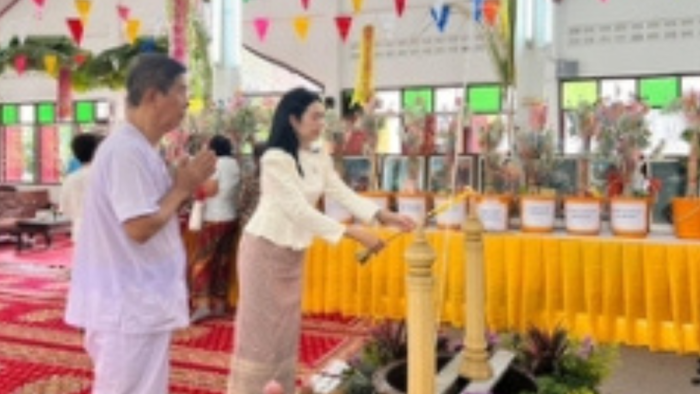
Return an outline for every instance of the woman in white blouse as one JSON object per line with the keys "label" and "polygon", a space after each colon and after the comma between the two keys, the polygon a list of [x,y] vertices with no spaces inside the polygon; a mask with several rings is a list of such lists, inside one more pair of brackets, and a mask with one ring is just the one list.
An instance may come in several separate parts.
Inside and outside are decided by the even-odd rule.
{"label": "woman in white blouse", "polygon": [[298,347],[301,325],[301,286],[304,252],[316,235],[334,244],[344,236],[355,240],[367,248],[382,248],[382,242],[376,235],[359,226],[346,226],[326,216],[315,207],[322,194],[331,197],[367,224],[376,220],[382,224],[396,226],[408,232],[415,226],[411,219],[386,210],[381,210],[374,203],[359,196],[346,186],[334,170],[328,154],[313,151],[310,145],[321,136],[324,126],[324,106],[319,95],[299,87],[284,95],[276,110],[266,152],[261,160],[261,194],[258,207],[244,230],[239,248],[238,267],[240,283],[240,298],[237,311],[235,347],[232,364],[232,378],[227,391],[231,394],[259,394],[269,380],[277,380],[287,393],[294,393]]}

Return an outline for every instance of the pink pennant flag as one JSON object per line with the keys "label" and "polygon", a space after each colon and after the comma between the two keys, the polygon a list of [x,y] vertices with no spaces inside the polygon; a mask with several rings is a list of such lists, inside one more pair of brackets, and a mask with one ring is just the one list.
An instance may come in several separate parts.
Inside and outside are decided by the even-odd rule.
{"label": "pink pennant flag", "polygon": [[14,66],[18,74],[18,75],[22,75],[25,71],[27,66],[27,56],[23,54],[19,54],[21,55],[17,55],[14,59]]}
{"label": "pink pennant flag", "polygon": [[256,32],[258,37],[261,42],[265,41],[268,31],[270,23],[270,19],[266,17],[259,17],[253,21]]}
{"label": "pink pennant flag", "polygon": [[310,0],[300,0],[302,1],[302,5],[305,10],[308,10],[309,6],[309,4]]}
{"label": "pink pennant flag", "polygon": [[335,18],[336,26],[343,42],[346,42],[350,30],[352,25],[352,21],[353,21],[351,16],[338,16]]}
{"label": "pink pennant flag", "polygon": [[130,15],[130,8],[127,6],[123,5],[119,4],[121,5],[117,5],[117,11],[120,18],[123,22],[125,22],[129,19]]}

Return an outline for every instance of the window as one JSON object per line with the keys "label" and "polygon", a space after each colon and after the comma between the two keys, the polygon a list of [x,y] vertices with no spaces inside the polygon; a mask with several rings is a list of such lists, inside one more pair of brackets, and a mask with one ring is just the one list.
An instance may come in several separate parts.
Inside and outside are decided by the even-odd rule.
{"label": "window", "polygon": [[664,108],[666,107],[679,97],[680,89],[680,81],[678,77],[667,77],[663,78],[646,78],[640,79],[640,98],[650,106],[654,108]]}
{"label": "window", "polygon": [[3,148],[2,152],[3,160],[3,181],[10,183],[34,183],[36,180],[36,156],[35,131],[33,126],[10,126],[3,129]]}
{"label": "window", "polygon": [[573,109],[584,103],[594,103],[599,99],[598,84],[596,80],[587,80],[585,81],[574,81],[564,82],[563,89],[563,104],[562,108],[566,110]]}
{"label": "window", "polygon": [[14,125],[19,124],[19,110],[18,105],[14,104],[3,104],[2,107],[2,112],[0,118],[0,124],[7,126],[11,126]]}
{"label": "window", "polygon": [[682,90],[683,94],[685,94],[692,91],[699,92],[700,92],[700,76],[696,76],[692,77],[684,77],[682,80]]}
{"label": "window", "polygon": [[438,88],[435,92],[435,113],[456,113],[460,111],[460,107],[464,100],[464,89],[457,87],[459,88]]}
{"label": "window", "polygon": [[638,97],[637,93],[636,80],[632,79],[609,79],[601,81],[601,93],[600,91],[601,98],[615,101],[630,102]]}
{"label": "window", "polygon": [[422,106],[426,112],[433,112],[433,88],[410,88],[404,90],[402,100],[403,108],[410,108],[415,107]]}
{"label": "window", "polygon": [[0,104],[0,181],[11,183],[57,183],[61,180],[72,154],[70,144],[74,134],[80,130],[88,130],[97,122],[109,120],[111,113],[110,103],[106,101],[85,101],[73,102],[75,119],[73,123],[58,123],[56,102],[23,103],[21,104],[11,103]]}
{"label": "window", "polygon": [[477,114],[495,114],[501,112],[502,104],[502,88],[498,85],[474,85],[467,88],[467,99],[469,107],[472,113]]}
{"label": "window", "polygon": [[96,119],[96,113],[95,102],[89,101],[82,101],[75,103],[74,114],[74,118],[76,123],[81,124],[91,124],[95,123]]}
{"label": "window", "polygon": [[376,99],[379,101],[380,105],[377,112],[382,113],[388,113],[399,114],[402,108],[401,103],[401,94],[399,90],[390,90],[386,91],[377,91],[375,95]]}
{"label": "window", "polygon": [[42,125],[52,124],[56,122],[56,117],[55,104],[51,103],[42,103],[37,106],[37,119],[39,124]]}

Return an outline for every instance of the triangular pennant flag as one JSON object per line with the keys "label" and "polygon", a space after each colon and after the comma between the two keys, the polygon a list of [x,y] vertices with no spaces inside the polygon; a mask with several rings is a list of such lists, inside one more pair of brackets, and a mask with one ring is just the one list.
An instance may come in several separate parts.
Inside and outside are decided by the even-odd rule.
{"label": "triangular pennant flag", "polygon": [[92,4],[91,0],[75,0],[76,9],[80,18],[83,22],[83,25],[87,25],[87,22],[89,18]]}
{"label": "triangular pennant flag", "polygon": [[479,22],[481,22],[483,18],[483,6],[484,0],[473,0],[473,17],[474,21]]}
{"label": "triangular pennant flag", "polygon": [[41,19],[43,14],[43,12],[45,5],[45,0],[33,0],[34,4],[35,4],[36,10],[35,16],[37,19]]}
{"label": "triangular pennant flag", "polygon": [[22,75],[25,72],[27,64],[27,56],[23,54],[19,54],[21,55],[17,55],[14,59],[14,65],[16,72],[17,70],[18,75]]}
{"label": "triangular pennant flag", "polygon": [[362,12],[361,11],[363,7],[364,0],[352,0],[353,6],[353,11],[356,13]]}
{"label": "triangular pennant flag", "polygon": [[84,30],[84,26],[82,20],[78,18],[68,18],[67,21],[68,26],[71,33],[72,38],[77,45],[80,46],[82,42]]}
{"label": "triangular pennant flag", "polygon": [[308,11],[309,5],[310,0],[301,0],[303,8]]}
{"label": "triangular pennant flag", "polygon": [[310,18],[307,16],[299,16],[294,18],[293,22],[295,31],[298,37],[301,41],[305,41],[308,35],[310,24]]}
{"label": "triangular pennant flag", "polygon": [[497,19],[499,15],[500,3],[495,0],[486,0],[483,4],[483,16],[486,22],[490,26],[495,26]]}
{"label": "triangular pennant flag", "polygon": [[353,21],[351,16],[338,16],[335,18],[336,26],[343,42],[346,42],[352,25],[352,21]]}
{"label": "triangular pennant flag", "polygon": [[130,8],[127,6],[123,5],[119,4],[121,5],[117,5],[117,11],[120,18],[123,22],[125,22],[129,19],[130,15]]}
{"label": "triangular pennant flag", "polygon": [[431,15],[437,26],[440,32],[444,32],[446,26],[449,19],[450,11],[450,5],[443,4],[439,6],[435,6],[431,7]]}
{"label": "triangular pennant flag", "polygon": [[261,42],[265,41],[268,31],[270,23],[270,19],[267,17],[258,17],[253,21],[256,32],[258,37]]}
{"label": "triangular pennant flag", "polygon": [[43,61],[44,59],[44,66],[46,71],[49,75],[54,76],[56,73],[58,60],[56,55],[45,55]]}
{"label": "triangular pennant flag", "polygon": [[141,27],[141,19],[129,19],[126,23],[126,36],[129,44],[134,44],[136,40],[140,33]]}
{"label": "triangular pennant flag", "polygon": [[395,2],[395,9],[398,16],[400,17],[403,15],[405,8],[406,4],[406,0],[394,0]]}

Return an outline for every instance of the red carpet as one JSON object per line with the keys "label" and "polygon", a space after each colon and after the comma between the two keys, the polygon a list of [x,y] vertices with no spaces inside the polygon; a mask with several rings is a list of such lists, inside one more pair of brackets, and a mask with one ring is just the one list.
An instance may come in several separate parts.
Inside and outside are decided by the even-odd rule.
{"label": "red carpet", "polygon": [[[64,324],[62,320],[67,284],[67,270],[0,264],[0,394],[30,393],[45,394],[87,394],[90,390],[90,361],[82,348],[80,332]],[[212,394],[225,392],[234,329],[231,319],[222,319],[195,326],[177,333],[172,349],[171,394]],[[332,358],[345,356],[360,345],[367,328],[362,321],[334,316],[304,318],[299,368],[301,379],[320,369]]]}

